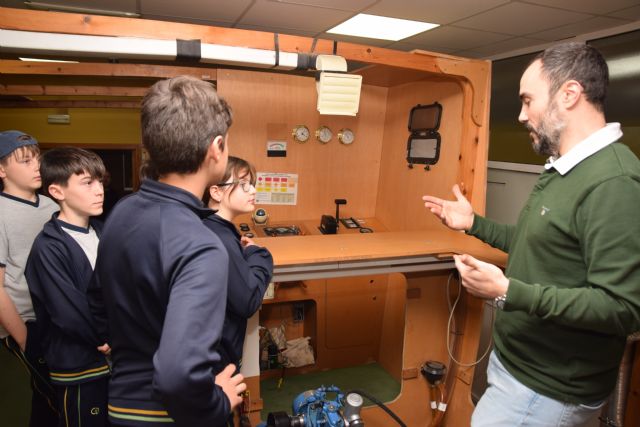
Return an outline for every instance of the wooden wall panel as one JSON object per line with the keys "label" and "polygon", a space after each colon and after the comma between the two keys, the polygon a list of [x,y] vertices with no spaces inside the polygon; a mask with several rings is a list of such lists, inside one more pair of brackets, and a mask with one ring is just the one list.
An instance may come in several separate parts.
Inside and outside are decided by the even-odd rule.
{"label": "wooden wall panel", "polygon": [[[327,279],[326,286],[326,347],[333,350],[348,349],[355,346],[367,346],[373,348],[372,359],[374,361],[379,349],[387,289],[387,275],[377,275],[375,276],[365,276]],[[398,353],[402,353],[399,347]]]}
{"label": "wooden wall panel", "polygon": [[[440,361],[450,369],[446,346],[446,340],[448,313],[445,284],[448,276],[448,271],[415,273],[406,274],[408,297],[406,301],[406,319],[403,352],[403,371],[415,373],[402,381],[401,393],[395,401],[386,404],[391,410],[398,414],[407,426],[428,426],[431,419],[431,412],[429,408],[429,389],[427,381],[419,372],[421,366],[428,360]],[[378,407],[367,407],[362,413],[368,427],[384,427],[394,425],[393,420]],[[456,414],[452,414],[450,426],[463,426],[468,419],[473,406],[470,405],[466,408],[457,408]],[[458,386],[460,392],[464,394],[462,388]],[[456,284],[451,283],[452,290]]]}
{"label": "wooden wall panel", "polygon": [[[404,291],[400,296],[396,290],[396,301],[391,308],[386,308],[388,275],[375,275],[346,278],[337,278],[325,280],[314,280],[276,284],[275,299],[265,301],[260,312],[260,325],[270,328],[285,324],[287,340],[304,336],[311,336],[311,341],[316,357],[316,363],[311,366],[288,369],[289,374],[307,373],[322,370],[355,366],[376,361],[379,355],[382,335],[388,336],[386,343],[399,341],[400,345],[386,349],[387,366],[397,375],[401,368],[402,350],[402,340],[404,328]],[[293,302],[305,302],[305,318],[303,322],[294,322],[292,314]],[[404,290],[404,278],[399,274],[393,274],[395,283]],[[270,371],[266,371],[261,374],[263,378],[270,375]],[[392,322],[385,324],[390,319],[400,319]]]}
{"label": "wooden wall panel", "polygon": [[[422,81],[396,86],[389,89],[387,113],[384,131],[380,178],[376,211],[376,217],[382,221],[389,230],[413,230],[433,228],[442,226],[435,217],[425,210],[421,197],[426,193],[446,198],[451,198],[451,187],[456,181],[462,134],[462,91],[460,85],[454,81],[444,81],[440,79],[436,81]],[[408,168],[406,160],[406,147],[408,136],[408,119],[411,108],[418,104],[430,104],[436,101],[443,105],[443,110],[439,132],[442,138],[439,162],[426,172],[422,165],[414,165],[413,169]]]}
{"label": "wooden wall panel", "polygon": [[[299,175],[298,204],[293,206],[260,205],[268,211],[271,221],[315,219],[319,220],[321,215],[335,212],[334,198],[345,198],[349,203],[341,208],[341,216],[372,217],[375,209],[386,105],[387,88],[363,85],[358,117],[320,116],[316,109],[316,96],[315,80],[311,77],[233,70],[220,70],[218,74],[218,91],[228,100],[234,111],[234,123],[230,131],[230,153],[248,160],[256,166],[258,171],[295,173]],[[288,142],[287,158],[266,157],[266,141],[279,135]],[[296,124],[303,124],[309,127],[312,135],[309,141],[303,144],[295,142],[290,133]],[[324,146],[315,140],[314,132],[321,125],[329,126],[334,134],[333,140]],[[349,146],[338,143],[337,132],[345,126],[355,131],[356,141]]]}
{"label": "wooden wall panel", "polygon": [[384,315],[380,339],[380,348],[378,358],[378,363],[391,375],[400,383],[402,376],[402,363],[404,340],[405,309],[407,294],[407,282],[403,274],[396,273],[389,275]]}

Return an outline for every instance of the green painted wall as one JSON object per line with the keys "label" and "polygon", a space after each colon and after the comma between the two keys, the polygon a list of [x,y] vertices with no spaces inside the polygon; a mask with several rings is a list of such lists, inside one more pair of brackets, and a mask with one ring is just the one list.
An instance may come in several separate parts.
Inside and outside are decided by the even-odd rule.
{"label": "green painted wall", "polygon": [[[97,108],[95,109],[81,108],[57,109],[39,108],[17,108],[13,109],[0,109],[0,130],[17,129],[32,135],[40,142],[59,143],[91,143],[102,144],[106,143],[135,144],[140,144],[140,114],[138,109]],[[70,124],[47,124],[47,118],[48,114],[69,114],[71,118]]]}
{"label": "green painted wall", "polygon": [[[490,128],[489,160],[518,163],[543,164],[547,160],[533,152],[527,130],[516,120],[521,108],[518,96],[520,78],[527,65],[538,53],[498,60],[492,64],[492,88]],[[640,52],[640,30],[588,42],[603,54],[610,67],[610,82],[605,110],[607,122],[620,122],[624,134],[622,142],[628,145],[636,155],[640,157],[640,86],[640,61],[636,60]]]}

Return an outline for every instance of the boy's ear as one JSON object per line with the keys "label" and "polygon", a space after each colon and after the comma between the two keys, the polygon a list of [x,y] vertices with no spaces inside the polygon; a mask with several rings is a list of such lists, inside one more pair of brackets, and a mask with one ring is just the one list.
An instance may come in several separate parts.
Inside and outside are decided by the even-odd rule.
{"label": "boy's ear", "polygon": [[5,167],[4,165],[0,163],[0,178],[5,179],[7,175],[6,172]]}
{"label": "boy's ear", "polygon": [[63,188],[58,184],[50,184],[48,188],[48,192],[55,200],[59,201],[63,201],[65,198],[65,196]]}
{"label": "boy's ear", "polygon": [[214,139],[211,144],[209,148],[209,153],[213,158],[216,162],[220,160],[224,154],[226,143],[226,137],[218,135]]}

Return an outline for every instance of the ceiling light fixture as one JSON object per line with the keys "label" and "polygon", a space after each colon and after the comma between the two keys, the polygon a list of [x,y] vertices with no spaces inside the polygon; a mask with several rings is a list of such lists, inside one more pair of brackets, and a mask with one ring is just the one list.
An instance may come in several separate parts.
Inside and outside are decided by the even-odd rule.
{"label": "ceiling light fixture", "polygon": [[396,41],[401,40],[419,33],[438,27],[438,24],[401,19],[365,14],[359,14],[327,31],[327,33],[339,34],[353,36]]}
{"label": "ceiling light fixture", "polygon": [[39,2],[25,1],[24,4],[29,7],[37,10],[56,11],[76,13],[89,14],[112,16],[134,18],[140,18],[140,13],[111,10],[96,9],[90,8],[63,5]]}

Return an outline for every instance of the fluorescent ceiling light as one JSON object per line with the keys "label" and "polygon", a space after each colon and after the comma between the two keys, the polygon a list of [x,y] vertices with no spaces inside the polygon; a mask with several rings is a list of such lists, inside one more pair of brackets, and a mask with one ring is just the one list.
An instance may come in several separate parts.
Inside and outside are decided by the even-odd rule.
{"label": "fluorescent ceiling light", "polygon": [[397,41],[434,28],[440,25],[431,23],[408,20],[365,14],[359,14],[326,32],[330,33],[369,38]]}
{"label": "fluorescent ceiling light", "polygon": [[47,59],[33,58],[23,57],[19,57],[19,60],[23,61],[38,62],[45,62],[66,63],[78,63],[78,61],[60,60]]}

